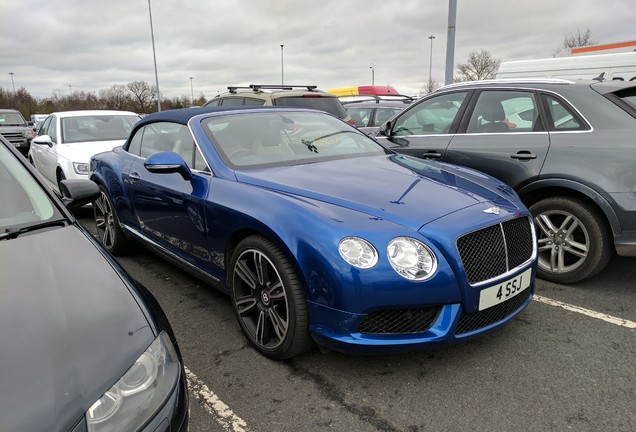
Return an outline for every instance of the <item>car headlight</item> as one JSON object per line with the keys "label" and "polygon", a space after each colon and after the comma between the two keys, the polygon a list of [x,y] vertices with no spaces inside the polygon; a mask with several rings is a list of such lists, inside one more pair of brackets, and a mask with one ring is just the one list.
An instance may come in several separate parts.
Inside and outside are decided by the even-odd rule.
{"label": "car headlight", "polygon": [[356,237],[346,237],[340,241],[338,248],[341,256],[346,262],[355,267],[364,269],[373,267],[378,262],[378,254],[375,248],[370,243],[363,239]]}
{"label": "car headlight", "polygon": [[88,175],[89,173],[89,165],[90,164],[86,163],[73,162],[74,171],[78,174],[83,175]]}
{"label": "car headlight", "polygon": [[387,248],[387,254],[390,264],[397,273],[410,280],[417,280],[419,281],[427,279],[432,276],[437,267],[437,260],[435,254],[426,245],[415,239],[408,237],[397,237],[390,242]]}
{"label": "car headlight", "polygon": [[180,371],[180,366],[176,352],[166,332],[161,332],[146,351],[142,354],[128,371],[98,400],[90,407],[86,413],[88,432],[106,432],[126,430],[137,430],[160,409],[175,387]]}

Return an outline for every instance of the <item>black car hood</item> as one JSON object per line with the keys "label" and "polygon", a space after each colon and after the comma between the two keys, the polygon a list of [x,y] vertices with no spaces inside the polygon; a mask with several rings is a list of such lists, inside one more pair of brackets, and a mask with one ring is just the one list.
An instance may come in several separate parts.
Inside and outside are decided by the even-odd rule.
{"label": "black car hood", "polygon": [[26,234],[12,240],[0,241],[0,262],[2,267],[0,295],[0,431],[68,431],[80,420],[88,408],[122,376],[154,339],[154,333],[136,300],[120,274],[76,225]]}

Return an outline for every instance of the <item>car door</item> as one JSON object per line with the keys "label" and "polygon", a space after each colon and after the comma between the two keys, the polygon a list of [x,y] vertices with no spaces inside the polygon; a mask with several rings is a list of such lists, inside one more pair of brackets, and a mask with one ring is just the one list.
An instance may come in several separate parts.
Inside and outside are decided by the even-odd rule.
{"label": "car door", "polygon": [[43,129],[43,135],[48,135],[51,139],[51,146],[45,145],[34,145],[33,158],[37,170],[51,183],[57,185],[56,171],[57,167],[57,148],[61,143],[58,131],[58,117],[54,115],[47,119],[48,124]]}
{"label": "car door", "polygon": [[[135,158],[128,171],[127,178],[128,193],[143,234],[192,265],[208,267],[212,265],[212,259],[208,250],[206,221],[204,215],[204,201],[207,197],[210,175],[205,172],[206,164],[194,146],[194,142],[185,125],[157,123],[147,125],[144,131],[137,131],[143,134],[140,144],[139,157]],[[189,159],[188,164],[193,168],[192,179],[186,180],[178,173],[153,173],[147,170],[144,165],[146,157],[158,151],[176,151]]]}
{"label": "car door", "polygon": [[541,110],[536,92],[529,90],[493,90],[487,89],[476,92],[468,106],[457,133],[452,138],[443,159],[447,162],[467,166],[487,173],[517,189],[538,176],[549,149],[549,135],[545,130],[540,114]]}
{"label": "car door", "polygon": [[393,150],[411,155],[416,157],[442,160],[459,122],[468,100],[469,91],[458,91],[432,96],[420,101],[408,107],[383,127],[376,139]]}

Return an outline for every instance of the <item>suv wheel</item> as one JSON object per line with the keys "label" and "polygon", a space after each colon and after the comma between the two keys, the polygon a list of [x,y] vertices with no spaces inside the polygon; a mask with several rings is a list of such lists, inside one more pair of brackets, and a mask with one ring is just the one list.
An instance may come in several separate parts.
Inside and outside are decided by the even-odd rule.
{"label": "suv wheel", "polygon": [[537,227],[538,247],[538,267],[537,276],[542,279],[558,283],[574,283],[590,277],[601,271],[607,264],[611,255],[610,248],[610,237],[601,215],[593,209],[588,208],[582,200],[568,197],[552,197],[537,202],[528,208],[533,215]]}

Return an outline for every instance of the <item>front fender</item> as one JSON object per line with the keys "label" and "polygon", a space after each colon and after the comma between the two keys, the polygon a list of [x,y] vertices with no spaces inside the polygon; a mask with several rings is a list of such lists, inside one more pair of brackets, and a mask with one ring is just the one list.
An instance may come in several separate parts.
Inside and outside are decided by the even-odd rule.
{"label": "front fender", "polygon": [[551,178],[553,179],[541,179],[523,187],[518,192],[522,199],[536,192],[546,189],[556,188],[572,190],[584,195],[594,202],[601,210],[607,219],[614,234],[619,234],[622,230],[619,219],[610,203],[611,197],[606,197],[602,195],[595,190],[586,185],[576,181],[565,179]]}

